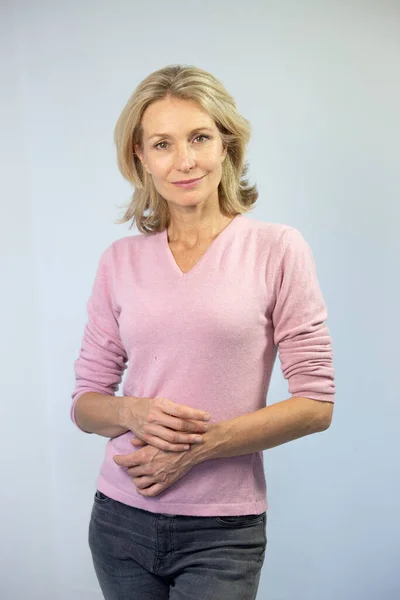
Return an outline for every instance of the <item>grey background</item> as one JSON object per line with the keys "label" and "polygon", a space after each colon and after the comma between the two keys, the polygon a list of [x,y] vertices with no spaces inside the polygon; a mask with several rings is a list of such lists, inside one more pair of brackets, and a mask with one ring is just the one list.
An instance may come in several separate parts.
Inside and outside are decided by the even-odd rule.
{"label": "grey background", "polygon": [[[391,1],[234,1],[184,1],[3,0],[0,8],[1,118],[1,365],[2,381],[0,597],[4,599],[100,600],[87,544],[87,527],[97,471],[103,457],[104,439],[79,433],[69,421],[70,394],[74,385],[73,368],[86,318],[86,304],[101,251],[115,239],[135,232],[113,224],[131,191],[117,171],[112,135],[117,116],[137,83],[151,71],[171,63],[196,64],[221,78],[254,129],[249,151],[250,177],[259,184],[260,198],[252,218],[287,223],[299,228],[313,249],[326,302],[334,344],[337,379],[337,404],[331,429],[264,453],[269,494],[268,551],[258,596],[259,600],[394,600],[400,597],[399,550],[399,393],[398,374],[399,307],[400,75],[400,2]],[[272,404],[289,396],[277,362],[268,398]]]}

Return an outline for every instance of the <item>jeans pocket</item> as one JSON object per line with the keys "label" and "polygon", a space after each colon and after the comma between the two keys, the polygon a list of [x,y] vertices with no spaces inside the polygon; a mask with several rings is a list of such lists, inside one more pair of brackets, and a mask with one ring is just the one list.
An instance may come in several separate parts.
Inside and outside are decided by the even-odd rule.
{"label": "jeans pocket", "polygon": [[228,527],[249,527],[260,523],[264,521],[265,516],[265,512],[260,514],[245,515],[233,516],[219,516],[215,517],[216,522],[223,526]]}
{"label": "jeans pocket", "polygon": [[101,491],[97,490],[96,491],[94,497],[94,502],[98,504],[105,504],[111,501],[111,498],[102,493]]}

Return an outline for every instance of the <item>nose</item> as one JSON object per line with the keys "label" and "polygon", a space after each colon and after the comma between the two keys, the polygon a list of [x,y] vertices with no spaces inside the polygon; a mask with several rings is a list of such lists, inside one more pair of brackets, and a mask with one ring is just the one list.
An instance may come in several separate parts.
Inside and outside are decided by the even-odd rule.
{"label": "nose", "polygon": [[174,162],[175,164],[175,168],[180,171],[187,171],[191,169],[195,166],[195,161],[193,149],[188,144],[184,144],[176,148],[175,158]]}

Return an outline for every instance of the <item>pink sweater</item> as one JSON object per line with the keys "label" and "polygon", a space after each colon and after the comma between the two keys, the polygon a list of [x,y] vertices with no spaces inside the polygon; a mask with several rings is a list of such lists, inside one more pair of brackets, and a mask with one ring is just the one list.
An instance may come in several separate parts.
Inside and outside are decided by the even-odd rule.
{"label": "pink sweater", "polygon": [[[73,402],[71,413],[73,421],[75,401],[86,391],[112,395],[117,391],[126,367],[122,396],[162,397],[210,412],[214,423],[233,418],[264,408],[272,370],[278,349],[283,375],[287,379],[291,395],[333,402],[335,390],[331,338],[326,324],[327,312],[317,279],[314,260],[308,244],[297,230],[289,226],[258,221],[239,214],[218,236],[193,268],[185,275],[178,267],[168,245],[167,232],[125,237],[112,243],[102,254],[87,308],[88,316],[79,356],[75,362],[76,385],[72,395]],[[206,516],[260,513],[267,509],[266,486],[262,452],[229,458],[209,460],[195,467],[180,480],[158,496],[149,499],[138,495],[128,474],[112,460],[113,455],[133,453],[135,449],[129,442],[132,432],[107,441],[104,460],[97,482],[98,489],[118,501],[152,512],[172,514]]]}

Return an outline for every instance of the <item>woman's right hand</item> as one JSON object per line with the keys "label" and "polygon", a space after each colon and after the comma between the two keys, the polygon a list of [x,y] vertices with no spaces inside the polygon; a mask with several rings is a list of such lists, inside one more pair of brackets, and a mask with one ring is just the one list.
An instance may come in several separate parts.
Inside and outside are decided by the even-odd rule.
{"label": "woman's right hand", "polygon": [[189,449],[189,444],[200,443],[202,439],[201,435],[207,431],[210,415],[204,411],[176,403],[165,398],[146,398],[126,397],[125,408],[125,418],[126,426],[142,441],[164,451],[175,451],[179,452]]}

